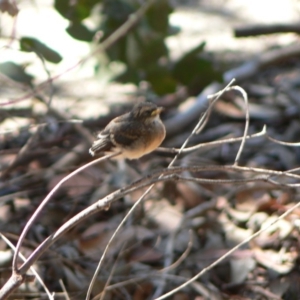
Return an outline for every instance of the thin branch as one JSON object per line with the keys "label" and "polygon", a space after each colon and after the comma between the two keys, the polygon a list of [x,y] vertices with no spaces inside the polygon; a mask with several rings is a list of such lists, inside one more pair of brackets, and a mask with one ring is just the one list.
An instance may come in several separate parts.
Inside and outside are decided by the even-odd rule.
{"label": "thin branch", "polygon": [[120,230],[129,218],[135,209],[141,202],[144,198],[151,190],[154,186],[154,184],[152,184],[134,204],[122,220],[114,232],[107,244],[100,259],[99,263],[95,271],[92,279],[87,292],[86,299],[87,300],[89,300],[91,295],[92,289],[96,281],[96,279],[100,271],[104,258],[114,239],[116,237]]}
{"label": "thin branch", "polygon": [[[98,265],[96,269],[86,295],[86,300],[88,300],[90,297],[93,286],[95,284],[97,275],[100,271],[105,256],[112,242],[118,233],[121,228],[129,218],[129,217],[133,212],[138,205],[140,204],[147,194],[151,191],[154,186],[154,184],[152,184],[133,205],[114,232],[107,244],[101,257]],[[212,106],[210,106],[207,112],[202,116],[190,135],[188,137],[182,145],[179,152],[178,152],[170,163],[168,167],[169,170],[174,164],[181,152],[185,147],[193,135],[195,135],[197,131],[199,131],[206,123]],[[162,174],[159,176],[159,180],[163,176]],[[227,85],[230,86],[231,83]]]}
{"label": "thin branch", "polygon": [[34,51],[37,56],[40,60],[42,64],[43,68],[44,69],[48,79],[46,80],[49,82],[50,90],[49,101],[46,103],[49,111],[50,108],[54,93],[54,88],[53,81],[51,77],[51,74],[46,65],[44,57],[38,52],[36,51]]}
{"label": "thin branch", "polygon": [[242,153],[242,151],[243,151],[247,136],[249,127],[249,112],[248,97],[246,92],[245,91],[245,90],[238,86],[235,86],[230,88],[230,89],[234,89],[240,92],[242,95],[245,102],[245,114],[246,118],[245,123],[244,133],[243,137],[239,150],[235,159],[234,165],[238,165],[239,160]]}
{"label": "thin branch", "polygon": [[[48,297],[50,300],[54,300],[54,295],[50,293],[50,292],[48,289],[40,276],[33,266],[31,266],[30,269],[37,279],[45,291],[48,296]],[[16,247],[12,244],[8,238],[6,238],[0,231],[0,235],[1,237],[8,246],[14,251],[16,250]],[[21,253],[19,253],[19,257],[24,261],[26,261],[26,260],[25,256]]]}
{"label": "thin branch", "polygon": [[[113,277],[113,273],[114,274],[116,269],[118,265],[117,264],[119,261],[121,255],[120,255],[122,252],[124,248],[126,243],[125,243],[122,248],[118,254],[118,255],[115,261],[114,262],[113,266],[111,270],[108,278],[106,282],[105,281],[105,286],[103,287],[103,291],[101,292],[101,296],[99,300],[103,300],[105,298],[106,290],[110,283]],[[98,298],[97,297],[97,296],[93,298],[94,299]]]}
{"label": "thin branch", "polygon": [[283,24],[278,23],[280,24],[261,24],[249,25],[241,27],[235,28],[234,31],[234,36],[238,38],[241,37],[255,36],[262,35],[278,33],[286,33],[293,32],[299,34],[300,34],[300,24],[298,23]]}
{"label": "thin branch", "polygon": [[[184,171],[197,172],[209,170],[215,170],[227,172],[231,171],[236,172],[249,172],[259,174],[263,174],[287,177],[300,180],[300,175],[277,171],[235,166],[193,166],[189,167],[175,167],[161,171],[154,172],[154,173],[134,182],[126,187],[118,190],[105,197],[82,211],[62,225],[58,230],[46,239],[37,247],[20,268],[19,275],[14,273],[12,275],[8,282],[5,283],[0,292],[0,298],[10,294],[7,290],[12,291],[23,282],[20,275],[25,274],[30,267],[51,245],[73,227],[92,215],[110,205],[112,202],[117,200],[134,191],[156,183],[160,181],[179,180],[197,180],[194,178],[187,178],[181,177],[176,174]],[[255,179],[243,180],[240,183],[255,181],[260,179],[254,178]],[[265,181],[270,182],[270,179],[266,178]],[[212,185],[214,180],[209,180]],[[222,183],[229,183],[229,181],[225,182]],[[160,177],[162,173],[164,176]],[[208,182],[206,178],[204,181]]]}
{"label": "thin branch", "polygon": [[188,108],[182,111],[178,111],[176,115],[172,118],[168,119],[164,122],[168,136],[177,135],[179,131],[188,126],[193,124],[199,117],[208,105],[209,101],[207,98],[210,94],[216,93],[220,88],[220,84],[216,83],[212,83],[205,88],[196,98],[194,104]]}
{"label": "thin branch", "polygon": [[194,282],[198,279],[216,266],[224,260],[241,247],[246,244],[253,239],[258,236],[266,230],[268,229],[279,221],[282,220],[295,210],[296,208],[300,207],[300,202],[298,202],[298,203],[289,209],[275,220],[268,225],[263,227],[258,231],[234,247],[225,254],[218,259],[200,272],[192,278],[176,288],[169,292],[155,299],[156,300],[160,300],[165,299],[170,296],[175,294],[177,292],[186,287],[190,284]]}
{"label": "thin branch", "polygon": [[276,63],[280,61],[281,62],[285,60],[290,59],[294,57],[298,57],[300,53],[300,44],[293,44],[291,45],[282,47],[278,49],[274,49],[261,53],[259,57],[255,57],[254,59],[243,64],[233,69],[227,71],[223,74],[223,78],[225,82],[230,82],[231,78],[235,78],[240,81],[241,80],[245,80],[249,78],[259,72],[265,67]]}
{"label": "thin branch", "polygon": [[61,287],[66,300],[71,300],[69,296],[64,283],[62,279],[59,279],[59,283]]}
{"label": "thin branch", "polygon": [[17,265],[17,261],[20,249],[21,246],[25,237],[33,223],[40,214],[42,210],[49,201],[51,198],[55,193],[61,186],[64,183],[77,174],[89,167],[102,161],[113,157],[121,153],[115,153],[113,154],[104,156],[97,159],[77,169],[64,178],[55,186],[41,203],[29,220],[26,224],[21,234],[17,244],[15,253],[14,255],[12,269],[13,267],[13,272],[18,273],[19,271]]}
{"label": "thin branch", "polygon": [[[237,137],[235,138],[228,138],[222,139],[215,141],[203,143],[190,147],[184,148],[186,149],[174,148],[168,148],[160,147],[155,150],[156,151],[164,153],[170,153],[172,154],[177,153],[181,151],[181,153],[188,153],[197,150],[201,148],[209,148],[209,147],[221,145],[230,143],[234,143],[242,141],[245,137]],[[264,126],[262,130],[259,132],[251,135],[247,135],[245,139],[251,139],[264,136],[266,135],[266,126]]]}
{"label": "thin branch", "polygon": [[193,239],[192,232],[193,231],[189,230],[189,241],[186,249],[178,259],[173,264],[166,267],[158,271],[161,272],[165,272],[174,269],[180,265],[188,256],[192,249],[193,243]]}
{"label": "thin branch", "polygon": [[284,142],[271,137],[267,134],[266,135],[267,139],[268,139],[273,142],[277,144],[278,144],[291,147],[298,147],[300,146],[300,142],[293,143],[289,142]]}
{"label": "thin branch", "polygon": [[232,90],[238,90],[242,95],[245,102],[246,110],[246,119],[244,133],[241,144],[239,150],[235,159],[234,165],[237,165],[242,152],[244,147],[247,136],[249,125],[249,114],[248,97],[246,92],[245,91],[245,90],[238,86],[229,86],[235,81],[234,77],[230,82],[224,89],[217,93],[213,95],[210,95],[209,98],[215,98],[213,103],[214,103],[226,92]]}

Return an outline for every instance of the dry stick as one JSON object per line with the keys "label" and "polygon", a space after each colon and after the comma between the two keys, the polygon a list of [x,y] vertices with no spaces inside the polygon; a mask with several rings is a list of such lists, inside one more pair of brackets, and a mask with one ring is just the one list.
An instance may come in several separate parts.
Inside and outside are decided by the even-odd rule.
{"label": "dry stick", "polygon": [[57,79],[66,73],[76,68],[93,56],[100,52],[102,52],[106,50],[110,47],[127,33],[143,16],[144,14],[153,3],[158,0],[150,0],[145,3],[134,13],[129,16],[127,21],[122,25],[115,31],[105,40],[89,55],[81,59],[74,65],[70,67],[63,72],[59,74],[54,76],[49,80],[47,80],[35,87],[33,92],[28,93],[22,97],[2,103],[0,104],[3,106],[10,105],[24,100],[32,96],[40,90],[44,89],[45,85],[49,84],[49,82]]}
{"label": "dry stick", "polygon": [[[300,180],[300,176],[298,175],[280,171],[265,170],[256,168],[241,167],[235,166],[205,166],[197,167],[193,166],[191,167],[175,167],[171,169],[166,169],[162,171],[158,171],[139,180],[127,187],[114,192],[95,203],[82,211],[62,225],[55,233],[51,235],[38,246],[28,258],[24,264],[20,268],[19,274],[13,273],[9,280],[5,284],[0,291],[0,299],[4,299],[17,287],[22,283],[25,277],[20,274],[25,274],[32,264],[57,240],[73,227],[88,217],[100,210],[101,210],[112,202],[138,189],[146,187],[150,184],[159,182],[160,181],[178,180],[178,176],[174,173],[180,173],[186,171],[193,171],[193,172],[209,170],[230,171],[241,171],[252,172],[260,174],[283,176]],[[169,175],[162,178],[156,178],[161,174]],[[253,181],[256,179],[251,179],[247,181]],[[264,179],[269,182],[270,182],[270,179]],[[210,183],[214,183],[212,179]]]}
{"label": "dry stick", "polygon": [[[205,166],[197,167],[193,166],[191,167],[175,167],[171,169],[167,169],[158,171],[141,179],[122,189],[120,189],[114,192],[82,211],[62,225],[55,233],[51,235],[38,246],[28,258],[25,263],[21,266],[18,274],[13,273],[10,279],[5,284],[0,291],[0,299],[4,299],[17,287],[23,282],[24,276],[22,276],[41,255],[47,249],[58,239],[62,236],[70,229],[86,218],[100,210],[114,201],[136,190],[147,186],[150,184],[161,181],[178,180],[178,176],[174,173],[180,173],[185,171],[198,172],[196,171],[215,170],[227,172],[230,171],[242,171],[279,176],[283,176],[300,180],[300,176],[296,174],[292,174],[287,172],[259,169],[260,168],[253,168],[234,166]],[[166,174],[171,176],[165,176],[162,178],[157,178],[160,174]],[[270,178],[265,180],[270,182]],[[212,179],[209,183],[213,183]],[[253,179],[248,180],[253,182]]]}
{"label": "dry stick", "polygon": [[[187,248],[178,260],[173,263],[172,264],[173,258],[173,248],[175,240],[177,234],[180,230],[182,225],[182,220],[180,224],[173,233],[171,233],[169,240],[167,243],[166,248],[166,258],[164,262],[164,268],[159,271],[164,277],[164,281],[162,285],[161,285],[163,288],[165,281],[166,275],[169,275],[168,272],[175,269],[177,267],[186,259],[190,252],[192,248],[193,243],[192,242],[192,232],[193,231],[189,230],[189,237],[190,237]],[[155,293],[160,293],[161,288],[157,288]],[[155,297],[155,295],[152,296]]]}
{"label": "dry stick", "polygon": [[286,173],[285,175],[287,175]]}
{"label": "dry stick", "polygon": [[[220,262],[228,256],[242,245],[249,241],[246,239],[245,241],[235,247],[225,255],[216,261],[208,267],[204,269],[194,277],[190,280],[184,284],[170,292],[156,299],[156,300],[160,299],[164,299],[169,296],[180,290],[182,288],[193,282],[206,272],[211,269]],[[239,159],[245,144],[247,136],[249,124],[249,115],[248,102],[248,98],[246,92],[241,88],[237,86],[233,87],[227,89],[235,89],[241,92],[246,105],[246,122],[243,139],[235,160],[234,166],[237,166],[238,162]],[[252,235],[252,238],[248,240],[250,241],[252,239],[265,229],[259,230],[256,234]],[[272,223],[268,228],[276,222]],[[279,219],[278,217],[277,222]],[[297,204],[300,205],[300,203]]]}
{"label": "dry stick", "polygon": [[[238,90],[242,95],[245,102],[246,108],[246,116],[244,132],[242,139],[242,141],[236,157],[235,160],[234,165],[238,165],[238,162],[244,147],[247,137],[247,135],[249,127],[249,110],[247,92],[246,94],[245,90],[238,86],[233,86],[231,87],[227,87],[223,90],[213,95],[208,96],[210,99],[215,98],[214,103],[217,101],[224,92],[232,90]],[[230,85],[236,80],[234,79],[233,78],[229,84]]]}
{"label": "dry stick", "polygon": [[168,136],[177,135],[178,131],[179,131],[188,126],[193,124],[198,120],[200,116],[208,105],[210,101],[206,98],[210,95],[217,92],[221,89],[221,85],[217,83],[212,83],[203,89],[203,90],[196,98],[194,104],[189,107],[189,108],[179,112],[173,117],[169,119],[164,122]]}
{"label": "dry stick", "polygon": [[151,190],[154,185],[153,183],[151,186],[147,188],[146,192],[143,193],[143,194],[134,204],[120,223],[114,232],[107,244],[101,257],[98,265],[96,269],[94,274],[87,292],[86,298],[84,299],[89,300],[91,295],[92,290],[97,278],[97,276],[100,270],[105,256],[111,244],[115,237],[118,233],[121,228],[125,223],[135,209],[140,203],[144,196],[148,194]]}
{"label": "dry stick", "polygon": [[[132,278],[124,281],[113,284],[107,287],[107,290],[112,290],[131,284],[136,284],[140,281],[151,278],[155,276],[160,278],[161,276],[160,271],[156,272],[157,271],[150,271],[152,272],[148,272],[145,276],[144,272],[143,275],[139,273],[139,277]],[[166,274],[167,278],[169,278],[173,282],[177,281],[184,282],[186,279],[186,277],[182,277],[174,275]]]}
{"label": "dry stick", "polygon": [[[232,90],[230,89],[235,89],[239,91],[242,95],[245,102],[246,108],[246,119],[244,133],[243,137],[239,150],[235,159],[234,166],[237,166],[238,164],[239,159],[244,148],[245,142],[246,142],[249,125],[249,115],[248,98],[246,93],[243,89],[238,86],[233,86],[235,87],[229,87],[225,88],[225,91]],[[217,101],[224,92],[224,90],[214,95],[210,96],[210,98],[212,98],[216,97],[213,103],[215,103],[215,101]],[[229,85],[234,81],[235,80],[231,81]]]}
{"label": "dry stick", "polygon": [[300,44],[293,44],[279,49],[275,49],[268,51],[264,52],[256,58],[243,64],[236,68],[230,70],[224,73],[223,78],[225,82],[229,82],[233,78],[237,78],[240,82],[240,80],[244,80],[252,76],[253,76],[263,68],[271,64],[277,63],[278,61],[282,62],[283,60],[290,59],[293,57],[298,57],[300,53]]}
{"label": "dry stick", "polygon": [[171,265],[167,266],[167,267],[160,270],[158,271],[160,272],[164,272],[177,268],[188,256],[192,249],[193,243],[193,239],[192,232],[193,231],[189,230],[189,241],[186,249],[178,259]]}
{"label": "dry stick", "polygon": [[[229,143],[233,143],[241,141],[244,137],[239,137],[235,138],[230,138],[211,142],[203,143],[190,147],[186,148],[181,151],[181,153],[185,153],[194,151],[201,148],[210,147]],[[69,164],[69,157],[71,160],[74,156],[73,154],[69,154],[58,160],[50,169],[45,171],[41,176],[43,176],[43,178],[51,177],[55,171],[59,170],[64,166],[66,166],[66,160],[68,160],[68,166]],[[163,147],[156,149],[160,152],[169,153],[175,154],[173,153],[177,153],[181,150],[178,148],[161,148]],[[250,139],[263,136],[266,135],[266,126],[264,126],[261,132],[247,136],[247,139]],[[81,147],[79,148],[86,147],[81,144],[79,144],[73,149],[75,153],[79,152],[80,154],[81,150],[76,151],[77,147]],[[22,176],[15,179],[14,180],[14,184],[17,184],[16,179],[19,180],[24,177]],[[8,183],[3,183],[2,186],[6,185]],[[0,187],[1,189],[1,185],[0,183]]]}
{"label": "dry stick", "polygon": [[[185,147],[193,136],[200,133],[207,123],[212,110],[214,105],[225,92],[231,85],[235,80],[236,79],[232,79],[230,83],[222,90],[218,93],[216,97],[209,106],[207,110],[200,119],[198,123],[193,130],[186,140],[182,145],[179,151],[169,165],[168,168],[172,167],[174,163],[182,152]],[[164,271],[162,280],[159,285],[154,294],[153,297],[162,293],[166,280],[166,271],[165,273]],[[165,268],[172,263],[172,259],[173,259],[172,255],[169,254],[166,259],[164,264]]]}
{"label": "dry stick", "polygon": [[246,116],[244,132],[241,144],[236,157],[235,160],[234,165],[238,165],[238,162],[243,151],[246,140],[249,127],[249,112],[248,97],[246,92],[245,91],[245,90],[238,86],[234,86],[226,89],[226,91],[232,90],[238,90],[242,95],[245,102],[246,109],[245,118]]}
{"label": "dry stick", "polygon": [[167,268],[173,264],[174,256],[174,251],[173,251],[175,239],[180,229],[180,224],[176,229],[175,231],[171,232],[167,240],[164,253],[164,262],[163,269],[161,272],[162,275],[160,280],[153,295],[152,294],[152,298],[155,298],[163,292],[164,287],[166,283],[166,274],[170,272],[173,269]]}
{"label": "dry stick", "polygon": [[20,160],[22,160],[24,156],[28,154],[28,152],[30,152],[33,146],[36,142],[38,138],[42,128],[45,127],[40,125],[41,126],[38,126],[36,130],[27,141],[23,147],[20,150],[16,156],[11,162],[8,166],[0,175],[0,179],[3,178],[5,178],[10,171],[16,166],[19,164]]}
{"label": "dry stick", "polygon": [[[113,277],[113,273],[114,274],[117,267],[117,265],[121,256],[121,254],[127,243],[125,243],[122,247],[119,253],[118,254],[117,258],[115,260],[112,268],[108,278],[105,283],[104,288],[103,286],[103,291],[100,293],[101,295],[99,300],[103,300],[106,294],[106,290],[110,283]],[[96,296],[92,299],[96,299],[97,298],[97,294]]]}
{"label": "dry stick", "polygon": [[245,91],[245,90],[238,86],[235,86],[230,88],[230,89],[234,89],[240,92],[242,95],[245,102],[245,110],[246,108],[245,115],[246,119],[245,121],[245,125],[243,139],[241,143],[240,147],[235,160],[234,165],[237,165],[245,145],[246,139],[248,133],[249,125],[249,112],[248,97],[246,92]]}
{"label": "dry stick", "polygon": [[[168,168],[172,167],[175,162],[182,151],[188,143],[191,138],[196,134],[199,134],[200,132],[204,127],[208,121],[210,115],[213,107],[214,105],[219,99],[229,88],[233,83],[236,79],[232,79],[227,86],[215,95],[215,98],[210,105],[207,110],[200,119],[198,123],[195,127],[192,132],[185,141],[182,145],[179,151],[175,156],[171,163],[169,164]],[[166,273],[164,272],[162,277],[163,277],[153,296],[156,297],[162,293],[166,280],[165,275]],[[169,254],[168,259],[165,263],[171,263],[171,257]]]}
{"label": "dry stick", "polygon": [[[294,172],[298,172],[300,169],[300,167],[298,167],[296,168],[290,169],[285,172],[287,172],[291,173]],[[0,199],[1,199],[1,198],[0,197]]]}
{"label": "dry stick", "polygon": [[266,299],[278,300],[282,300],[283,298],[268,290],[264,287],[252,285],[250,284],[246,284],[245,287],[247,289],[251,289],[249,290],[256,292],[254,293],[260,294]]}
{"label": "dry stick", "polygon": [[160,297],[159,297],[154,300],[160,300],[165,299],[170,296],[184,288],[195,281],[220,263],[241,247],[259,235],[263,232],[268,229],[279,221],[283,219],[289,215],[295,209],[299,207],[300,207],[300,202],[298,202],[298,203],[289,209],[275,220],[268,225],[264,227],[234,247],[225,254],[218,259],[213,263],[204,269],[192,278],[176,288]]}
{"label": "dry stick", "polygon": [[14,255],[12,268],[14,273],[18,274],[17,260],[22,243],[26,235],[33,223],[40,214],[42,210],[54,194],[60,187],[62,184],[71,178],[85,169],[93,165],[102,161],[113,157],[119,154],[120,154],[120,152],[105,156],[97,159],[87,164],[86,164],[79,168],[74,171],[67,176],[62,179],[50,192],[35,211],[25,226],[21,234],[17,244],[15,253]]}
{"label": "dry stick", "polygon": [[[122,197],[137,190],[148,186],[153,183],[172,180],[197,180],[194,178],[187,178],[179,176],[173,173],[179,173],[188,170],[197,171],[201,171],[206,170],[209,168],[201,167],[187,167],[183,168],[181,167],[179,168],[166,169],[163,171],[159,171],[149,176],[147,176],[133,183],[125,188],[120,189],[101,199],[96,203],[91,205],[73,217],[61,226],[55,233],[50,236],[36,248],[32,254],[28,258],[26,262],[20,267],[20,272],[24,272],[36,261],[43,251],[44,251],[67,231],[79,223],[84,219],[90,216],[101,209],[110,205],[113,201],[117,200]],[[219,166],[211,166],[208,170],[225,170]],[[202,183],[208,183],[213,184],[215,183],[213,179],[203,179]],[[254,178],[255,179],[241,180],[240,182],[251,182],[259,180]],[[222,180],[222,183],[234,183],[235,181]],[[163,172],[168,175],[160,178],[157,177]],[[300,180],[300,176],[295,175],[294,177]],[[219,179],[215,182],[221,183]],[[199,178],[197,182],[202,182]]]}
{"label": "dry stick", "polygon": [[[182,150],[181,153],[187,153],[203,148],[207,147],[216,146],[224,144],[233,143],[241,141],[244,139],[244,135],[243,137],[229,138],[222,139],[215,141],[203,143],[190,147],[188,147]],[[170,153],[172,154],[180,152],[180,148],[168,148],[160,147],[155,150],[156,151],[164,153]],[[253,139],[251,138],[261,137],[266,135],[266,126],[265,124],[263,128],[260,132],[250,135],[246,135],[246,139]]]}
{"label": "dry stick", "polygon": [[[243,140],[244,137],[237,137],[235,138],[230,138],[222,139],[215,141],[205,143],[201,143],[197,145],[183,149],[177,148],[166,148],[160,147],[156,149],[156,151],[165,153],[169,153],[173,154],[181,151],[181,153],[188,153],[197,150],[201,148],[208,148],[214,146],[218,146],[224,144],[231,143],[235,143]],[[42,174],[43,178],[51,177],[55,171],[60,170],[67,165],[70,165],[70,161],[75,155],[69,152],[69,155],[67,154],[62,158],[57,161],[49,170],[47,170]],[[247,135],[246,139],[250,139],[264,136],[266,135],[268,137],[266,133],[266,126],[264,126],[261,132],[256,133],[251,135]],[[79,144],[72,150],[79,155],[83,149],[83,144]],[[41,124],[28,127],[33,128],[46,125],[48,123],[41,123]],[[80,123],[83,121],[77,120],[70,120],[71,123]],[[59,121],[59,123],[64,123],[69,121]],[[295,145],[290,143],[286,146],[293,146]],[[6,170],[2,171],[6,173]],[[14,180],[14,184],[18,184],[15,182]],[[1,189],[1,183],[0,186]],[[21,178],[16,178],[19,179]],[[4,182],[3,185],[4,187]]]}
{"label": "dry stick", "polygon": [[[300,143],[290,143],[284,142],[271,138],[266,134],[266,136],[267,138],[275,143],[282,145],[294,147],[294,146],[299,145],[300,147]],[[300,167],[295,168],[291,169],[290,169],[284,172],[284,173],[289,174],[293,174],[291,173],[298,172],[300,169]],[[285,186],[290,187],[299,187],[299,184],[285,184]]]}
{"label": "dry stick", "polygon": [[[34,129],[41,126],[46,126],[50,124],[47,122],[43,122],[45,123],[40,123],[31,125],[27,125],[23,126],[24,125],[14,127],[13,129],[9,129],[1,131],[0,130],[0,135],[4,135],[10,133],[19,132],[19,131],[27,129],[27,130],[32,129]],[[83,122],[83,120],[75,119],[70,119],[66,120],[60,120],[56,121],[57,124],[66,123],[72,123],[77,124],[75,123],[82,124]],[[1,78],[1,73],[0,76]]]}
{"label": "dry stick", "polygon": [[[30,269],[36,277],[39,282],[44,289],[50,300],[54,300],[54,297],[50,292],[46,286],[42,279],[39,275],[38,273],[32,265],[30,268]],[[5,237],[1,232],[0,235],[1,237],[7,245],[8,245],[14,252],[16,248],[15,247],[10,241],[10,240]],[[19,253],[19,257],[24,261],[26,261],[26,258],[21,254],[23,253]]]}
{"label": "dry stick", "polygon": [[241,27],[238,27],[234,29],[234,33],[235,37],[244,37],[262,35],[278,33],[285,33],[292,32],[300,34],[300,27],[299,23],[280,23],[276,24],[261,24],[249,25]]}
{"label": "dry stick", "polygon": [[[134,14],[130,15],[128,20],[106,39],[91,55],[95,55],[96,53],[104,51],[107,49],[128,32],[139,20],[144,14],[147,10],[156,0],[149,0],[137,10]],[[46,203],[52,196],[51,193],[56,191],[55,188],[59,188],[61,184],[70,178],[70,175],[74,175],[86,168],[102,160],[103,159],[107,159],[117,155],[115,154],[112,155],[103,157],[92,162],[76,170],[61,181],[50,193],[43,201],[39,207],[35,212],[29,221],[26,225],[22,233],[18,242],[15,255],[13,261],[13,271],[16,272],[18,271],[16,264],[19,250],[22,242],[29,229],[31,223],[38,215]],[[45,81],[43,84],[51,82],[67,72],[73,69],[88,59],[90,56],[84,58],[78,62],[73,66],[66,71]]]}
{"label": "dry stick", "polygon": [[[68,112],[59,110],[56,108],[49,106],[45,99],[40,95],[36,95],[36,98],[42,103],[47,106],[48,110],[48,111],[53,113],[55,117],[66,122],[69,120],[72,120],[73,116],[70,114]],[[84,122],[80,121],[82,122],[72,122],[76,124],[74,126],[77,131],[83,138],[85,140],[89,143],[92,143],[94,140],[94,138],[87,128],[83,127],[82,124]],[[58,123],[61,121],[55,121]]]}
{"label": "dry stick", "polygon": [[47,75],[47,82],[49,82],[50,90],[49,100],[46,104],[49,110],[49,108],[50,108],[54,93],[54,90],[53,81],[51,77],[51,74],[46,65],[44,57],[38,52],[33,49],[38,58],[41,60],[43,68],[44,68],[45,72]]}
{"label": "dry stick", "polygon": [[[113,284],[106,287],[105,288],[106,291],[115,289],[131,283],[137,283],[137,281],[143,280],[149,278],[150,276],[154,276],[166,270],[167,269],[173,269],[177,267],[187,258],[189,254],[192,249],[193,244],[192,239],[192,233],[190,229],[189,232],[189,241],[187,247],[178,259],[178,260],[173,263],[173,264],[169,266],[165,269],[162,269],[156,272],[148,274],[145,276],[139,276],[138,278],[134,278]],[[95,295],[94,300],[96,297]]]}
{"label": "dry stick", "polygon": [[[163,181],[176,180],[176,175],[175,177],[171,175],[163,178],[155,178],[163,172],[159,171],[154,174],[155,175],[148,176],[135,182],[128,187],[118,190],[114,192],[82,211],[62,225],[55,233],[51,235],[46,239],[37,247],[20,268],[19,273],[13,273],[9,280],[5,284],[0,291],[0,299],[4,299],[13,292],[12,291],[24,282],[25,276],[23,276],[34,262],[57,240],[62,236],[69,230],[76,225],[86,218],[99,211],[103,209],[107,206],[113,201],[117,200],[122,197],[138,189],[148,186],[153,183]],[[175,170],[166,169],[165,172],[169,174],[176,172],[182,172],[182,168]],[[202,167],[199,169],[203,169]],[[118,155],[119,153],[115,154]]]}
{"label": "dry stick", "polygon": [[271,137],[267,134],[266,135],[267,139],[268,139],[273,142],[281,145],[292,147],[298,147],[300,146],[300,142],[293,143],[291,142],[284,142]]}
{"label": "dry stick", "polygon": [[[167,169],[158,171],[139,180],[138,180],[125,188],[117,190],[104,198],[98,201],[98,202],[102,201],[106,203],[105,205],[107,205],[114,200],[134,191],[137,189],[142,188],[149,185],[149,184],[167,180],[186,180],[204,183],[209,183],[213,184],[218,183],[236,183],[257,181],[261,180],[265,180],[271,183],[278,185],[278,183],[270,179],[269,180],[269,176],[283,176],[291,178],[300,180],[300,175],[295,174],[287,172],[279,171],[268,170],[256,168],[243,167],[237,166],[192,166],[188,167],[175,167],[171,169]],[[227,172],[230,171],[236,171],[251,172],[255,173],[268,175],[268,178],[256,178],[236,180],[221,180],[205,179],[180,177],[179,175],[174,176],[174,174],[186,171],[195,172],[205,171],[207,170],[215,170]],[[59,235],[68,230],[70,225],[73,221],[77,223],[81,220],[77,220],[88,214],[88,210],[95,205],[92,205],[74,217],[67,222],[53,235],[53,239],[57,239]],[[159,174],[163,174],[165,177],[157,178]],[[289,184],[285,184],[281,186],[289,186]],[[96,159],[95,163],[99,161]],[[87,165],[83,166],[87,168]],[[167,178],[168,175],[171,176]],[[35,255],[33,253],[31,256]],[[23,265],[21,268],[23,269]],[[100,206],[99,204],[96,205]]]}
{"label": "dry stick", "polygon": [[59,279],[59,283],[62,289],[63,293],[64,297],[65,295],[66,300],[71,300],[67,292],[66,288],[62,279]]}
{"label": "dry stick", "polygon": [[[147,194],[151,191],[155,184],[152,184],[134,204],[123,219],[111,237],[107,244],[101,257],[92,279],[86,295],[86,300],[90,299],[91,294],[94,283],[95,284],[97,276],[100,271],[105,256],[111,244],[115,237],[118,233],[121,228],[135,209],[141,202]],[[186,145],[194,134],[197,132],[202,124],[206,123],[207,117],[209,115],[211,106],[210,106],[205,114],[200,119],[198,123],[192,132],[183,144],[181,148],[181,150],[185,148]],[[168,167],[168,169],[171,168],[178,157],[181,153],[181,151],[179,151],[175,156],[171,162]],[[233,81],[227,85],[223,91],[230,86]],[[158,178],[160,179],[162,175]]]}

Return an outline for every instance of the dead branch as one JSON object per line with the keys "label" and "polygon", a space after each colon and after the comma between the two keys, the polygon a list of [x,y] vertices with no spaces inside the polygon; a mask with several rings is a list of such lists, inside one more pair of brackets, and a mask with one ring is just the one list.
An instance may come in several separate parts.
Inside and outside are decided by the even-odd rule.
{"label": "dead branch", "polygon": [[291,32],[295,33],[300,34],[300,24],[290,23],[292,24],[272,24],[268,25],[262,24],[252,25],[248,26],[240,27],[234,29],[234,36],[238,38],[241,37],[255,36],[262,35],[280,33],[287,33]]}
{"label": "dead branch", "polygon": [[300,44],[294,44],[280,49],[272,50],[263,53],[259,56],[250,61],[245,63],[238,67],[230,70],[224,73],[223,77],[225,82],[229,82],[232,78],[236,78],[238,81],[243,80],[255,75],[259,71],[267,66],[290,59],[293,57],[298,57],[300,54]]}

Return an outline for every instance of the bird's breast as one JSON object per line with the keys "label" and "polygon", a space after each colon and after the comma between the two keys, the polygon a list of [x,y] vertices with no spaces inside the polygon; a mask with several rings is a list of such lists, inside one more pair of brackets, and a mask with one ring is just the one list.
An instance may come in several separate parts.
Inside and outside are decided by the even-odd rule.
{"label": "bird's breast", "polygon": [[145,142],[147,150],[146,154],[154,150],[161,144],[165,137],[166,133],[165,128],[163,124],[160,119],[155,119],[151,125],[149,127],[148,125],[149,133],[149,137]]}

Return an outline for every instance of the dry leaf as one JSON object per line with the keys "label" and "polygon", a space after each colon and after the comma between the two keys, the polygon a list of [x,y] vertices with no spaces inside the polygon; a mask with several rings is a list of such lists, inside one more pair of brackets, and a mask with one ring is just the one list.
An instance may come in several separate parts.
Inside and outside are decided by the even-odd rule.
{"label": "dry leaf", "polygon": [[171,232],[177,230],[180,225],[182,221],[183,214],[182,213],[182,209],[177,205],[178,206],[171,205],[169,201],[165,200],[157,201],[153,200],[155,201],[147,201],[147,203],[145,203],[145,209],[147,216],[157,223],[160,228],[169,232]]}
{"label": "dry leaf", "polygon": [[290,252],[283,252],[281,251],[277,252],[273,250],[263,250],[258,248],[254,248],[256,249],[253,249],[255,258],[258,262],[269,269],[270,269],[280,274],[285,274],[289,272],[295,267],[295,263],[298,256],[294,251],[294,253]]}

